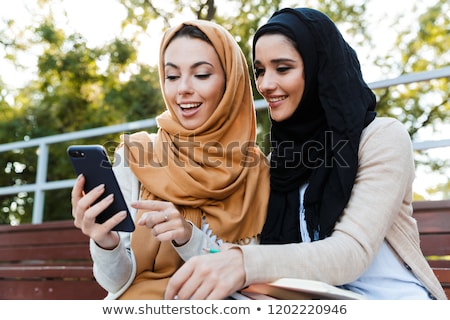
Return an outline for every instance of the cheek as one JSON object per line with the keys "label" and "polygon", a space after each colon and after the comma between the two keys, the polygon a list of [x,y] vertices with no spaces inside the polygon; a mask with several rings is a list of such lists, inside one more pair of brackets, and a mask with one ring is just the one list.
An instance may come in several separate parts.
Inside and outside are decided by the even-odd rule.
{"label": "cheek", "polygon": [[297,101],[297,104],[301,102],[300,101],[303,95],[304,91],[305,81],[304,83],[303,77],[299,77],[297,76],[290,80],[290,89],[291,95],[295,97]]}
{"label": "cheek", "polygon": [[216,83],[210,87],[210,91],[209,97],[212,99],[210,100],[215,102],[215,106],[216,108],[222,99],[225,92],[225,86],[224,82],[220,82],[216,82]]}
{"label": "cheek", "polygon": [[295,96],[294,94],[297,105],[298,104],[299,104],[301,99],[302,99],[303,94],[304,90],[304,87],[302,86],[296,86],[298,87],[294,88]]}
{"label": "cheek", "polygon": [[166,97],[170,100],[174,99],[175,96],[176,98],[177,90],[174,84],[168,83],[167,82],[164,86],[164,93]]}

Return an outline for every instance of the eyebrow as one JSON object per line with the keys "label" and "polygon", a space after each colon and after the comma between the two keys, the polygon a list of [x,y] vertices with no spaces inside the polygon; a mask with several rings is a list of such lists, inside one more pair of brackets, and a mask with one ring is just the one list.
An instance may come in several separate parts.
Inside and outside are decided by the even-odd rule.
{"label": "eyebrow", "polygon": [[[209,62],[205,61],[199,61],[195,63],[189,68],[194,69],[202,65],[208,65],[214,68],[214,65]],[[175,64],[170,62],[168,62],[164,65],[167,67],[172,67],[178,69],[180,68]]]}
{"label": "eyebrow", "polygon": [[[270,63],[274,64],[278,63],[289,62],[295,63],[297,61],[289,58],[276,58],[278,59],[274,59],[270,60]],[[262,64],[260,60],[255,60],[254,65],[258,64]]]}

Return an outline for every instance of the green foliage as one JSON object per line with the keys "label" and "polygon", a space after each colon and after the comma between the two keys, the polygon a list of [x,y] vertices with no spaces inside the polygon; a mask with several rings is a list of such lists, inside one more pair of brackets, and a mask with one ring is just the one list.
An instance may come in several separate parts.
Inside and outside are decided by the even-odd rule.
{"label": "green foliage", "polygon": [[[26,48],[28,50],[35,45],[39,46],[41,51],[37,59],[37,80],[31,80],[14,98],[14,106],[9,105],[4,97],[0,101],[0,141],[5,143],[75,131],[154,117],[165,109],[159,87],[159,77],[155,68],[137,63],[136,44],[131,40],[119,37],[99,48],[90,48],[85,38],[79,34],[68,34],[63,30],[56,27],[52,15],[44,16],[43,22],[35,28],[31,25],[30,30],[35,35]],[[35,148],[0,153],[0,162],[2,166],[0,186],[24,185],[35,181],[37,161]],[[33,194],[23,193],[12,196],[1,196],[0,223],[20,223],[30,222],[33,203]],[[47,181],[52,181],[73,178],[73,172],[66,154],[67,144],[52,145],[49,151]],[[46,191],[44,220],[70,219],[70,190]],[[110,144],[117,145],[118,135],[112,135],[76,141],[70,143],[91,143]],[[12,94],[2,90],[2,95]],[[17,56],[21,48],[16,47]]]}
{"label": "green foliage", "polygon": [[[392,64],[392,57],[387,56],[377,61],[381,68],[398,68],[401,74],[411,73],[430,70],[434,70],[448,66],[450,59],[450,39],[448,35],[450,20],[448,13],[450,9],[450,3],[445,0],[439,0],[432,6],[418,13],[417,22],[398,34],[395,45],[398,47],[400,59],[396,64]],[[397,86],[375,91],[379,97],[378,114],[397,118],[406,126],[413,140],[425,131],[436,131],[442,126],[449,125],[450,99],[449,101],[450,84],[449,77],[430,81]],[[447,171],[450,166],[450,160],[443,160],[442,158],[429,155],[427,151],[419,151],[416,157],[416,168],[430,172],[439,173],[444,176],[448,175]],[[429,189],[427,194],[441,194],[441,198],[447,198],[450,181]],[[416,200],[424,199],[423,195],[415,195]]]}
{"label": "green foliage", "polygon": [[[189,19],[201,19],[212,20],[222,25],[234,35],[247,59],[251,74],[251,40],[256,29],[276,10],[286,5],[286,0],[231,0],[226,2],[226,11],[222,1],[206,0],[187,1],[179,0],[160,2],[145,0],[116,0],[126,10],[127,16],[122,22],[123,33],[99,47],[90,47],[83,35],[66,31],[57,26],[51,9],[53,4],[62,0],[41,0],[37,2],[42,11],[36,12],[28,25],[22,27],[12,19],[1,21],[0,42],[4,59],[13,62],[18,69],[23,68],[22,56],[33,54],[36,58],[36,76],[23,88],[11,90],[4,84],[5,74],[0,75],[0,144],[154,117],[165,109],[159,86],[159,79],[156,66],[145,65],[138,61],[138,49],[141,39],[149,33],[149,25],[156,20],[162,21],[162,31],[170,27],[175,18],[183,14]],[[416,24],[400,30],[394,47],[383,55],[374,57],[374,64],[388,73],[400,74],[435,69],[448,65],[450,58],[449,17],[450,5],[447,0],[437,0],[434,4],[413,12],[417,15]],[[449,98],[450,86],[447,78],[377,90],[378,114],[396,117],[405,124],[413,138],[428,128],[432,130],[449,121],[446,116],[450,110]],[[369,1],[345,0],[305,0],[295,5],[314,7],[327,13],[351,39],[352,44],[375,46],[370,36],[373,25],[368,25],[366,18]],[[36,148],[0,153],[0,186],[21,185],[34,182],[36,173]],[[30,222],[34,194],[22,193],[11,196],[0,196],[0,223]],[[70,190],[46,191],[44,220],[70,219]],[[68,143],[51,146],[47,181],[73,178],[73,172],[65,153]],[[258,142],[267,154],[269,148],[269,117],[266,110],[258,112]],[[111,153],[118,142],[117,134],[74,141],[69,143],[103,143]],[[421,154],[417,165],[426,165],[433,171],[443,171],[449,164]],[[253,86],[255,99],[261,98]],[[449,184],[442,187],[448,194]]]}

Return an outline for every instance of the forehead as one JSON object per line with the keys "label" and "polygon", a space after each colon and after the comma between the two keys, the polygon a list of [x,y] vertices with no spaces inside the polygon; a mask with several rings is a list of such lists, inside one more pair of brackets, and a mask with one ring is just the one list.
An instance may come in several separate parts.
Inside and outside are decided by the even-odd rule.
{"label": "forehead", "polygon": [[179,37],[172,40],[167,47],[164,53],[164,62],[165,64],[169,63],[179,65],[191,65],[199,61],[203,60],[208,62],[212,64],[220,64],[219,58],[215,50],[212,45],[203,40],[196,38],[186,37],[182,36],[184,37]]}
{"label": "forehead", "polygon": [[281,34],[264,34],[256,41],[255,46],[255,60],[259,60],[263,58],[268,58],[272,59],[283,56],[290,57],[301,58],[300,55],[295,47],[293,42],[288,37]]}

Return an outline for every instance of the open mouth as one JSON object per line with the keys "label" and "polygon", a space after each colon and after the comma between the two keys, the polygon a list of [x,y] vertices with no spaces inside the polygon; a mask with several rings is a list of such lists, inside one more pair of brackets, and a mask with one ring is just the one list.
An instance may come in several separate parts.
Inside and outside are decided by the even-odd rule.
{"label": "open mouth", "polygon": [[202,104],[203,103],[187,103],[185,104],[179,104],[179,106],[185,116],[186,115],[194,114]]}
{"label": "open mouth", "polygon": [[179,104],[179,107],[183,110],[194,109],[198,108],[201,104],[202,103],[193,103],[189,104]]}
{"label": "open mouth", "polygon": [[276,97],[272,98],[268,98],[267,101],[270,103],[274,103],[284,100],[289,96],[286,95],[284,96]]}

